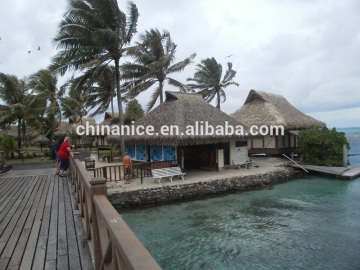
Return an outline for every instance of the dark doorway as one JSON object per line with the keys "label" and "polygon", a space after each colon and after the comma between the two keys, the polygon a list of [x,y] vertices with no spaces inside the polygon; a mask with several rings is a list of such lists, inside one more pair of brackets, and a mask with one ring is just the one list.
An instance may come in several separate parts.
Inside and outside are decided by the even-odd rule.
{"label": "dark doorway", "polygon": [[179,156],[179,152],[183,153],[184,157],[184,168],[187,169],[208,170],[217,169],[216,156],[216,150],[215,145],[205,144],[203,145],[180,146],[177,147],[178,156]]}

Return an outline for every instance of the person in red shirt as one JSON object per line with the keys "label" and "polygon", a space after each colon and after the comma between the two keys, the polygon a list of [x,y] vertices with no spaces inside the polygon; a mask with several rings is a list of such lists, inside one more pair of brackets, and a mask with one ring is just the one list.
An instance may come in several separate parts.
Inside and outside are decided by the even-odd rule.
{"label": "person in red shirt", "polygon": [[62,143],[58,152],[58,156],[60,160],[60,171],[59,176],[63,177],[65,172],[68,170],[69,166],[69,162],[70,152],[72,151],[72,147],[70,143],[70,137],[68,136],[66,136],[63,143]]}

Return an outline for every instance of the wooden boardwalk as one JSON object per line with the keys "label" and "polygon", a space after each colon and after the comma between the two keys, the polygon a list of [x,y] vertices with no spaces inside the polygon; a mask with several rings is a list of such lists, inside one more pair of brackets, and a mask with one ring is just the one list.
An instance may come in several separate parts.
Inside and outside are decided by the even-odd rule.
{"label": "wooden boardwalk", "polygon": [[[337,177],[342,178],[352,179],[360,176],[360,166],[358,167],[351,168],[345,167],[337,167],[325,166],[305,165],[301,165],[302,168],[305,168],[306,170],[319,172],[327,174],[334,175]],[[296,165],[297,164],[292,164],[293,167],[300,168],[300,166]]]}
{"label": "wooden boardwalk", "polygon": [[54,175],[33,176],[0,178],[0,269],[87,269],[93,269],[90,253],[87,244],[81,219],[72,186],[66,177],[62,178]]}

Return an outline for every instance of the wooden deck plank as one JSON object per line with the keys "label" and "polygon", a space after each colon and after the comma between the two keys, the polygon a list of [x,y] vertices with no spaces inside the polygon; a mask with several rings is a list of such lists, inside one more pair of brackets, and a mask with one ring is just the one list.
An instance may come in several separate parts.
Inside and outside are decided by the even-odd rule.
{"label": "wooden deck plank", "polygon": [[49,184],[48,192],[46,196],[46,200],[44,210],[41,227],[39,234],[39,237],[35,253],[33,265],[33,269],[37,269],[41,270],[44,269],[45,265],[45,260],[47,243],[48,239],[50,219],[51,215],[51,204],[53,192],[54,184],[55,182],[54,175],[48,175],[47,177],[47,181]]}
{"label": "wooden deck plank", "polygon": [[71,251],[71,256],[69,256],[69,268],[72,269],[81,269],[81,265],[80,258],[79,249],[77,241],[75,226],[74,219],[74,213],[71,200],[69,181],[65,181],[64,184],[64,196],[65,206],[66,220],[67,236],[68,250]]}
{"label": "wooden deck plank", "polygon": [[8,178],[2,182],[2,187],[6,187],[6,193],[2,188],[1,190],[6,197],[0,205],[1,209],[0,214],[3,218],[0,222],[0,226],[3,230],[0,236],[0,269],[93,269],[92,259],[88,248],[83,226],[74,194],[73,186],[67,178],[62,178],[52,175]]}
{"label": "wooden deck plank", "polygon": [[[27,185],[27,186],[31,185],[31,183],[24,180],[23,184],[18,188],[14,190],[10,191],[6,194],[4,194],[4,199],[3,201],[0,205],[0,224],[4,226],[4,217],[7,216],[9,211],[12,210],[13,212],[16,210],[15,208],[19,203],[24,195],[22,193],[26,194],[25,193],[26,191],[26,187],[24,190],[23,185]],[[0,236],[1,234],[1,227],[0,229]],[[12,185],[13,181],[11,181]]]}
{"label": "wooden deck plank", "polygon": [[4,232],[3,236],[8,237],[12,241],[8,241],[2,254],[1,257],[11,257],[16,247],[21,239],[21,234],[23,233],[27,234],[30,227],[24,228],[27,224],[26,225],[26,220],[27,220],[31,211],[31,208],[37,194],[40,183],[36,178],[32,180],[35,184],[33,189],[25,196],[23,201],[11,220],[6,229],[7,233]]}
{"label": "wooden deck plank", "polygon": [[44,208],[47,194],[49,189],[49,181],[48,181],[46,176],[44,176],[39,180],[41,181],[41,185],[44,186],[42,192],[38,194],[40,194],[40,199],[36,209],[36,213],[32,226],[30,234],[24,254],[21,262],[20,269],[30,269],[32,266],[35,252],[38,241],[40,231],[44,212]]}
{"label": "wooden deck plank", "polygon": [[55,260],[55,267],[56,269],[57,248],[57,234],[58,212],[58,198],[59,182],[57,178],[55,181],[53,192],[51,210],[49,233],[48,241],[46,253],[46,262]]}
{"label": "wooden deck plank", "polygon": [[[25,192],[25,196],[22,198],[17,198],[17,203],[18,201],[20,206],[16,207],[16,211],[9,211],[10,215],[7,216],[11,217],[1,237],[0,242],[7,242],[3,250],[0,250],[1,258],[9,257],[10,258],[13,251],[17,242],[19,236],[23,227],[29,211],[30,210],[27,206],[28,201],[31,201],[33,196],[37,194],[33,191],[36,190],[36,185],[38,185],[38,182],[33,180],[34,176],[30,180],[32,184]],[[11,237],[11,241],[7,241],[10,239]]]}
{"label": "wooden deck plank", "polygon": [[0,204],[2,204],[11,194],[15,189],[15,192],[19,188],[21,180],[23,180],[24,179],[19,179],[19,181],[16,181],[16,179],[10,178],[5,181],[4,179],[4,182],[2,186],[0,188]]}
{"label": "wooden deck plank", "polygon": [[[64,195],[64,177],[59,180],[59,192],[58,219],[58,232],[57,247],[58,251],[57,251],[59,256],[63,256],[68,254],[67,246],[67,242],[66,229],[67,229],[66,224],[65,208]],[[65,267],[66,264],[64,262],[60,262],[62,263],[62,267]],[[59,265],[59,260],[58,263]]]}
{"label": "wooden deck plank", "polygon": [[[39,181],[39,188],[36,192],[36,196],[33,202],[29,202],[28,205],[32,203],[31,209],[28,216],[26,220],[26,222],[22,230],[18,241],[16,245],[10,261],[9,263],[9,267],[15,267],[13,268],[19,267],[25,250],[28,243],[29,237],[30,236],[34,221],[35,216],[38,206],[38,202],[39,202],[41,198],[41,194],[44,188],[42,184],[42,179],[38,177],[37,176],[35,181]],[[24,269],[30,269],[31,267],[31,263],[30,266],[26,268],[21,268]],[[31,261],[32,263],[32,259],[31,257]]]}

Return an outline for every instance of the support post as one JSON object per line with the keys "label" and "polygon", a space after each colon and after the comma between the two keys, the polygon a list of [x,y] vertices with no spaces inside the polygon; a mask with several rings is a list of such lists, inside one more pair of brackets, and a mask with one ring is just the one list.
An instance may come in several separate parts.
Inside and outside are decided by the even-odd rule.
{"label": "support post", "polygon": [[346,167],[348,166],[348,150],[346,145],[344,143],[343,148],[343,166]]}

